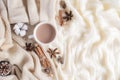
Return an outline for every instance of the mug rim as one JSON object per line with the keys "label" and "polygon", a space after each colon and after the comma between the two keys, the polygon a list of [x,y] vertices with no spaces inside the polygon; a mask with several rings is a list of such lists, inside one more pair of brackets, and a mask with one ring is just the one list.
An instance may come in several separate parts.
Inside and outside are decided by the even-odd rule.
{"label": "mug rim", "polygon": [[[36,42],[41,45],[41,44],[45,44],[43,45],[51,43],[52,41],[54,41],[54,40],[56,36],[56,30],[53,24],[49,22],[41,22],[37,24],[34,29],[33,35]],[[51,26],[54,30],[55,33],[54,34],[53,40],[52,40],[49,42],[46,43],[42,42],[39,40],[38,39],[36,35],[37,29],[40,27],[42,27],[40,26],[44,24],[48,24],[51,25]]]}

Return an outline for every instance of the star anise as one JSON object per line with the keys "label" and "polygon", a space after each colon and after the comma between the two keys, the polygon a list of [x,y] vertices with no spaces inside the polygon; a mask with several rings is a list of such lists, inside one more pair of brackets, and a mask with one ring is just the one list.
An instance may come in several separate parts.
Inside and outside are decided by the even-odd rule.
{"label": "star anise", "polygon": [[47,51],[50,55],[51,59],[52,57],[56,58],[56,54],[60,54],[60,53],[56,51],[59,49],[56,48],[53,50],[49,48]]}
{"label": "star anise", "polygon": [[27,43],[25,44],[26,46],[26,50],[28,51],[32,51],[34,49],[34,45],[31,43]]}
{"label": "star anise", "polygon": [[70,12],[65,11],[65,15],[67,15],[62,18],[67,21],[72,20],[73,15],[71,10]]}

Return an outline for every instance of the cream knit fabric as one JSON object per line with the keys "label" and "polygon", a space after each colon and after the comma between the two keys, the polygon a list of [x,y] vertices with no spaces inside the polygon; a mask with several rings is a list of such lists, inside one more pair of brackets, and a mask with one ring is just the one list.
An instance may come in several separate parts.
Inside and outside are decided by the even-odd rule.
{"label": "cream knit fabric", "polygon": [[[55,19],[55,16],[58,15],[59,7],[59,1],[61,0],[0,0],[0,49],[2,49],[2,51],[0,51],[0,60],[8,59],[12,64],[16,64],[21,68],[22,72],[23,73],[19,73],[21,79],[19,80],[120,80],[120,0],[65,0],[68,9],[72,11],[74,16],[71,21],[61,27],[57,22]],[[34,28],[35,24],[44,20],[46,20],[52,22],[55,26],[56,32],[57,30],[57,35],[54,41],[48,45],[42,45],[45,51],[49,48],[55,48],[57,47],[60,51],[62,56],[64,56],[64,64],[59,64],[54,58],[53,60],[48,57],[52,65],[55,74],[55,78],[53,79],[49,77],[44,73],[41,71],[41,67],[38,56],[33,52],[28,52],[24,49],[23,48],[25,45],[25,41],[24,39],[20,37],[15,35],[11,30],[12,28],[10,24],[21,22],[27,23],[33,25]],[[4,77],[0,77],[0,80],[18,80],[16,76],[14,75],[9,75],[11,76]]]}

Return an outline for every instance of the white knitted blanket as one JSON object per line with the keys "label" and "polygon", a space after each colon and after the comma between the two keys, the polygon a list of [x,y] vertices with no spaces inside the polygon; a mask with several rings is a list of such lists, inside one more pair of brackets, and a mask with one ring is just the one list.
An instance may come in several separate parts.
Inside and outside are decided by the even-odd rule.
{"label": "white knitted blanket", "polygon": [[[73,15],[73,17],[71,21],[70,21],[66,24],[62,26],[60,26],[55,18],[56,15],[58,15],[59,9],[59,1],[61,0],[0,0],[0,60],[8,59],[12,64],[16,64],[20,67],[22,71],[20,80],[120,80],[120,0],[65,0],[68,9],[72,11]],[[47,50],[47,48],[55,48],[57,47],[60,51],[61,54],[64,58],[64,64],[56,63],[58,62],[54,59],[49,59],[51,62],[53,69],[55,73],[55,78],[53,79],[48,76],[43,72],[41,70],[41,64],[40,64],[38,56],[33,52],[29,52],[24,49],[25,43],[25,39],[19,36],[16,36],[14,32],[12,30],[12,24],[14,24],[20,22],[26,23],[30,24],[29,29],[34,28],[36,24],[40,22],[42,20],[46,20],[50,21],[54,24],[56,25],[55,28],[57,30],[57,34],[55,40],[51,43],[49,45],[43,46],[42,47]],[[0,75],[0,80],[18,80],[16,76],[14,75],[9,75],[11,76],[1,77]],[[34,30],[31,30],[31,34],[32,32]]]}

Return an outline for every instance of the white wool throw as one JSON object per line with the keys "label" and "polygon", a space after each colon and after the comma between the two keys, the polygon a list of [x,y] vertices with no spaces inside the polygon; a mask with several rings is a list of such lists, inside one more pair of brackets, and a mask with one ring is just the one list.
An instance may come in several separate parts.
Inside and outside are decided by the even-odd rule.
{"label": "white wool throw", "polygon": [[[20,79],[21,80],[120,80],[120,24],[120,0],[65,0],[67,12],[64,11],[63,8],[61,9],[60,4],[60,0],[0,0],[0,61],[5,59],[10,60],[11,64],[15,64],[19,66],[22,71],[22,73],[18,72]],[[54,41],[48,45],[41,45],[45,51],[48,58],[52,66],[54,74],[54,78],[52,78],[42,71],[42,67],[40,63],[39,57],[33,52],[29,52],[24,49],[26,40],[26,36],[22,37],[15,35],[14,31],[12,29],[12,25],[16,23],[24,23],[29,24],[34,26],[41,21],[48,21],[55,25],[55,28],[57,33],[56,37]],[[49,53],[47,53],[47,52],[48,47],[49,48],[53,49],[58,48],[60,52],[60,55],[55,57],[63,56],[63,64],[58,63],[57,59],[53,58],[50,58]],[[61,27],[60,23],[59,18],[60,15],[58,10],[63,10],[64,15],[61,16],[69,15],[68,16],[63,18],[68,22],[63,23]],[[17,76],[13,74],[14,75],[5,76],[7,77],[0,76],[0,80],[19,80]],[[29,25],[27,30],[32,29],[31,31],[27,31],[32,33],[33,29]],[[71,14],[73,15],[71,19],[70,18]]]}

